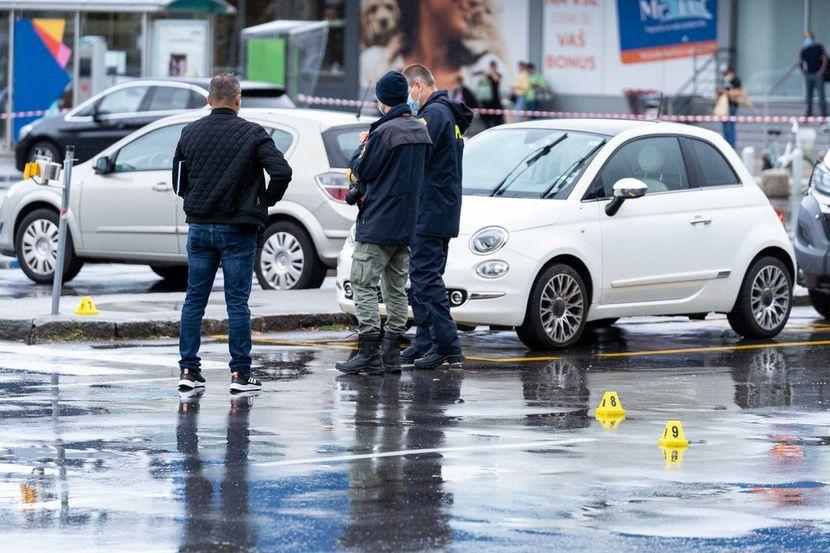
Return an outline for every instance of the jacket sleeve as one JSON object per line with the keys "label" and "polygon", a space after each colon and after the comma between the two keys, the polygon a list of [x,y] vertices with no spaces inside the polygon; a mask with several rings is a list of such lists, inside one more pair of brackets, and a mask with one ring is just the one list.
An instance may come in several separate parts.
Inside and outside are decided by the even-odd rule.
{"label": "jacket sleeve", "polygon": [[[256,150],[256,159],[269,175],[270,179],[266,192],[267,203],[269,207],[280,201],[285,193],[292,178],[292,170],[282,154],[276,147],[272,139],[265,134],[265,139],[261,139]],[[262,133],[266,133],[263,128]]]}
{"label": "jacket sleeve", "polygon": [[380,135],[376,134],[370,136],[366,143],[356,150],[350,162],[350,168],[355,176],[365,185],[374,180],[379,174],[386,162],[390,154],[390,150],[385,145]]}
{"label": "jacket sleeve", "polygon": [[441,117],[440,111],[436,109],[437,110],[429,110],[423,114],[423,119],[427,122],[426,127],[432,143],[432,149],[438,149],[443,142],[447,131],[446,128],[449,123],[444,117]]}
{"label": "jacket sleeve", "polygon": [[187,171],[184,154],[183,154],[180,140],[177,144],[173,159],[172,174],[172,179],[173,187],[177,195],[184,198],[187,192]]}

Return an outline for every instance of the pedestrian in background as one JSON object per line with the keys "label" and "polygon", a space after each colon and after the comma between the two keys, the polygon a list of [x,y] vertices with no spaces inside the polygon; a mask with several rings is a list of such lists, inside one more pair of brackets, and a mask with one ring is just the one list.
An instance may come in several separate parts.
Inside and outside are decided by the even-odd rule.
{"label": "pedestrian in background", "polygon": [[451,90],[450,95],[453,100],[459,103],[462,103],[473,109],[478,108],[479,104],[478,100],[472,90],[471,90],[465,85],[463,77],[459,75],[457,79],[455,87]]}
{"label": "pedestrian in background", "polygon": [[[481,107],[486,109],[501,110],[501,73],[499,73],[499,66],[495,61],[491,61],[489,69],[484,77],[486,80],[486,86],[490,88],[486,93],[483,82],[478,97],[481,102]],[[504,123],[504,115],[500,113],[484,115],[481,118],[488,129]]]}
{"label": "pedestrian in background", "polygon": [[[548,87],[541,73],[537,69],[533,63],[527,63],[529,78],[530,88],[527,94],[527,111],[538,111],[540,107],[540,102],[546,98],[548,91]],[[529,119],[534,119],[538,116],[533,116]]]}
{"label": "pedestrian in background", "polygon": [[[722,80],[716,89],[718,97],[715,109],[715,115],[724,116],[736,116],[739,103],[748,103],[740,80],[732,68],[726,68],[722,73]],[[726,141],[734,148],[736,147],[736,139],[735,122],[730,120],[726,120],[722,122],[722,133]]]}
{"label": "pedestrian in background", "polygon": [[[401,73],[390,71],[377,81],[375,90],[382,117],[371,125],[367,134],[360,135],[362,143],[349,162],[352,173],[365,190],[359,202],[350,280],[355,300],[359,335],[359,353],[347,361],[335,363],[337,370],[349,374],[364,372],[371,374],[397,373],[401,371],[400,347],[408,316],[406,284],[409,277],[410,249],[414,239],[419,195],[425,177],[432,142],[424,124],[415,119],[407,102],[407,81]],[[381,343],[377,288],[379,279],[387,314],[382,357],[380,351]]]}
{"label": "pedestrian in background", "polygon": [[464,360],[443,277],[446,266],[450,238],[458,237],[462,197],[462,175],[463,135],[472,121],[473,113],[466,105],[450,98],[447,90],[438,90],[432,73],[424,65],[412,64],[403,71],[409,88],[409,106],[424,120],[433,145],[426,178],[420,195],[415,240],[412,250],[410,278],[413,293],[412,306],[417,329],[414,343],[402,353],[403,364],[425,369],[435,368],[444,364],[458,364]]}
{"label": "pedestrian in background", "polygon": [[825,49],[821,44],[815,42],[814,33],[806,32],[803,47],[800,52],[798,63],[805,79],[805,87],[806,95],[805,99],[806,109],[805,115],[809,117],[813,115],[813,101],[814,91],[817,91],[819,110],[822,116],[827,116],[827,107],[825,93],[825,73],[827,69],[828,59]]}
{"label": "pedestrian in background", "polygon": [[[228,322],[231,380],[231,392],[260,390],[262,384],[251,376],[251,329],[249,304],[258,236],[267,222],[268,209],[283,197],[292,176],[292,170],[264,128],[237,115],[241,102],[241,90],[237,78],[230,74],[217,74],[210,82],[208,101],[212,109],[209,115],[187,125],[183,130],[173,159],[173,182],[177,184],[177,193],[184,198],[183,205],[189,227],[187,244],[188,262],[188,286],[181,315],[180,338],[180,389],[204,387],[199,355],[202,320],[218,267],[222,265]],[[263,169],[271,178],[266,188]]]}
{"label": "pedestrian in background", "polygon": [[[511,98],[514,104],[513,108],[517,111],[523,111],[527,109],[527,96],[531,89],[530,78],[527,65],[523,62],[519,62],[517,75],[511,89]],[[515,121],[520,122],[526,120],[526,115],[515,113]]]}

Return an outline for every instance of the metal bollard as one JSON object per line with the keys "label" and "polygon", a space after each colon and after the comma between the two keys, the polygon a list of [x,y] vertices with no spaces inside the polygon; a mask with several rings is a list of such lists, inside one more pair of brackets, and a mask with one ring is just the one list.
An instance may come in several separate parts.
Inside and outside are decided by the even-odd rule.
{"label": "metal bollard", "polygon": [[790,195],[794,198],[800,196],[802,192],[803,162],[803,151],[797,147],[792,150],[791,167],[791,175],[792,185],[790,191]]}
{"label": "metal bollard", "polygon": [[59,315],[59,310],[64,268],[64,261],[66,244],[67,224],[67,216],[69,203],[72,167],[74,160],[74,146],[67,146],[65,158],[63,163],[62,182],[62,198],[59,219],[59,230],[58,249],[56,259],[56,264],[53,282],[52,297],[52,315]]}
{"label": "metal bollard", "polygon": [[755,176],[755,148],[751,146],[747,146],[743,148],[741,156],[744,164],[752,175]]}

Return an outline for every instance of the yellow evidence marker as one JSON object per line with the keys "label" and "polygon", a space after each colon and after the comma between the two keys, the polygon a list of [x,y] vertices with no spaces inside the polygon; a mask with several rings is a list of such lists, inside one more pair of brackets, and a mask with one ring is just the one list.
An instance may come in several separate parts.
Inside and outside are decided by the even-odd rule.
{"label": "yellow evidence marker", "polygon": [[86,316],[91,315],[98,315],[99,311],[96,307],[92,298],[88,296],[83,296],[78,308],[75,312],[76,315],[82,315]]}
{"label": "yellow evidence marker", "polygon": [[596,418],[600,423],[603,428],[607,430],[612,430],[618,427],[625,418],[625,414],[609,415],[603,415],[597,414]]}
{"label": "yellow evidence marker", "polygon": [[667,421],[662,435],[658,442],[659,447],[674,448],[683,448],[687,447],[689,442],[685,437],[681,422],[679,421]]}
{"label": "yellow evidence marker", "polygon": [[600,417],[609,418],[623,416],[625,415],[625,411],[622,406],[618,393],[615,391],[608,391],[603,394],[603,396],[599,406],[595,412],[595,416],[599,419]]}
{"label": "yellow evidence marker", "polygon": [[667,466],[679,465],[682,462],[684,453],[688,446],[672,446],[670,447],[664,446],[659,447],[663,454],[664,460]]}

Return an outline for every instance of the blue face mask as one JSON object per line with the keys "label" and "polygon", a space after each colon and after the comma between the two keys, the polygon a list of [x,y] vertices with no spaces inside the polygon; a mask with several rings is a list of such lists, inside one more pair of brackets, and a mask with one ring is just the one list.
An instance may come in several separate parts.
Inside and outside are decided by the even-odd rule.
{"label": "blue face mask", "polygon": [[805,47],[813,46],[814,42],[812,38],[806,38],[803,43]]}
{"label": "blue face mask", "polygon": [[407,94],[407,104],[413,114],[413,115],[417,113],[420,107],[420,102],[416,100],[412,99],[411,94]]}

